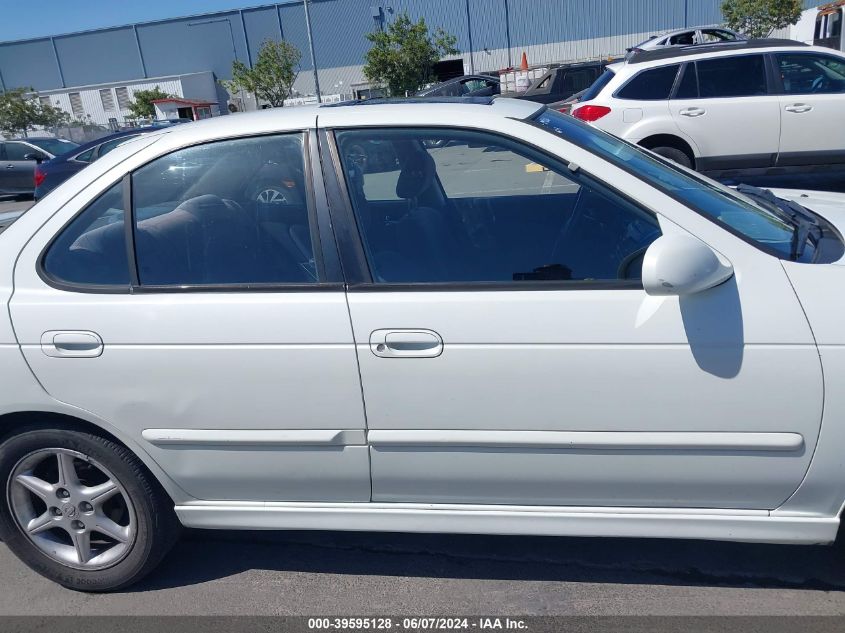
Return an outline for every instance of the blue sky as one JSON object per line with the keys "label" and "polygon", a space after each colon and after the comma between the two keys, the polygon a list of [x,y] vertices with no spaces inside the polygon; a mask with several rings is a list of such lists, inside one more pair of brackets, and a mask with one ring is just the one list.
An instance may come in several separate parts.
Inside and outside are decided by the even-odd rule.
{"label": "blue sky", "polygon": [[71,32],[214,11],[270,4],[275,2],[258,0],[45,0],[0,0],[0,41],[4,41],[60,34]]}

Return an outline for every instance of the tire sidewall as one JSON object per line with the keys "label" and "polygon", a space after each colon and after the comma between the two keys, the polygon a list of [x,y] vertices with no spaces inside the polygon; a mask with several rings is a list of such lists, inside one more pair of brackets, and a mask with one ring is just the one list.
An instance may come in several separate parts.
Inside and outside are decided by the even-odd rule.
{"label": "tire sidewall", "polygon": [[[28,431],[11,438],[0,445],[0,523],[0,535],[11,551],[33,570],[64,586],[85,591],[106,591],[128,584],[143,570],[151,554],[155,538],[156,514],[145,482],[138,478],[139,472],[129,452],[107,440],[84,433],[68,430],[45,430]],[[20,459],[32,452],[46,448],[62,448],[76,451],[92,458],[110,470],[129,496],[135,509],[136,537],[130,551],[116,564],[105,569],[87,571],[71,568],[53,560],[39,550],[22,532],[11,512],[8,499],[8,483],[11,472]]]}
{"label": "tire sidewall", "polygon": [[660,146],[651,149],[651,151],[684,167],[692,169],[693,165],[692,162],[687,154],[681,150],[674,147]]}

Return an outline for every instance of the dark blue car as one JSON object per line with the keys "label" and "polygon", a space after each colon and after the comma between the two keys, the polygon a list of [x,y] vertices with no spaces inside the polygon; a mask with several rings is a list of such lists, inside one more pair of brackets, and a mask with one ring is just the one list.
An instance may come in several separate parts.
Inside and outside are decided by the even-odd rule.
{"label": "dark blue car", "polygon": [[122,143],[141,134],[159,129],[155,127],[127,130],[102,137],[75,148],[68,152],[37,165],[34,173],[35,183],[34,196],[36,200],[43,198],[46,194],[66,180]]}

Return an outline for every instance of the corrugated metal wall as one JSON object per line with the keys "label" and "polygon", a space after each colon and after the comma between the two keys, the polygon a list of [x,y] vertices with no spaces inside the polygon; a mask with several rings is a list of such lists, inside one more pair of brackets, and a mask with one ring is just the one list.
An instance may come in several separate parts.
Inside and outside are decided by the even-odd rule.
{"label": "corrugated metal wall", "polygon": [[[527,51],[531,64],[616,53],[650,33],[688,25],[719,22],[721,0],[311,0],[316,56],[324,91],[348,91],[347,86],[363,79],[360,68],[369,43],[364,36],[379,25],[373,17],[373,7],[380,7],[386,23],[405,10],[414,18],[423,16],[431,27],[442,27],[457,36],[466,71],[489,71],[519,63],[522,52]],[[41,90],[212,70],[218,78],[229,79],[234,58],[249,64],[265,39],[283,36],[302,51],[301,73],[297,86],[302,93],[312,90],[311,67],[302,1],[296,0],[273,5],[18,42],[0,43],[0,79],[5,89],[26,85]],[[807,7],[822,4],[821,0],[804,0]]]}

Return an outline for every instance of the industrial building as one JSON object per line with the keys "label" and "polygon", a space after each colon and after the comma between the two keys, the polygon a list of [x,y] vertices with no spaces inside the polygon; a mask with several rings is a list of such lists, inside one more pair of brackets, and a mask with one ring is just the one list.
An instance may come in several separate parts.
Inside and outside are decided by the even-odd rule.
{"label": "industrial building", "polygon": [[[251,66],[264,40],[284,38],[302,52],[301,70],[294,87],[300,103],[315,93],[303,0],[294,0],[254,7],[18,41],[0,43],[0,90],[29,86],[79,119],[104,124],[125,122],[134,90],[159,86],[174,97],[204,105],[203,113],[217,114],[260,107],[250,94],[228,94],[218,81],[230,78],[234,59]],[[362,71],[364,56],[370,45],[364,34],[385,27],[402,11],[414,18],[424,17],[430,28],[442,27],[456,36],[461,54],[453,58],[450,70],[454,73],[494,72],[518,64],[524,51],[532,65],[616,55],[650,35],[675,28],[721,22],[720,0],[309,0],[313,40],[321,92],[333,98],[368,96],[369,87]],[[807,7],[823,4],[820,0],[804,0]]]}

